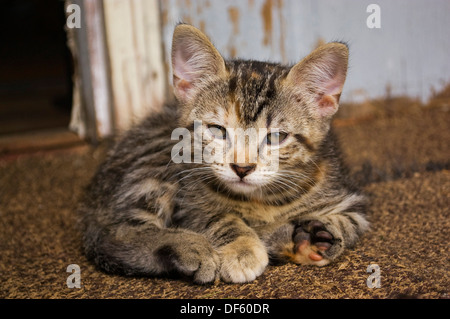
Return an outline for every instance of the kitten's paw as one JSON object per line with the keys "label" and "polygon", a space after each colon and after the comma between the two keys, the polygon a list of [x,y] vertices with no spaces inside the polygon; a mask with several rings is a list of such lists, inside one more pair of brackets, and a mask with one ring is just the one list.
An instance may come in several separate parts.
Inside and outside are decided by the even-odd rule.
{"label": "kitten's paw", "polygon": [[245,237],[241,237],[235,241],[221,248],[219,252],[221,259],[220,275],[223,281],[234,283],[242,283],[251,281],[264,272],[269,260],[267,252],[263,244],[257,239]]}
{"label": "kitten's paw", "polygon": [[294,231],[293,237],[294,245],[294,254],[291,259],[295,263],[309,265],[324,266],[330,262],[329,253],[330,249],[337,241],[331,233],[325,228],[324,224],[318,221],[309,221],[298,226]]}
{"label": "kitten's paw", "polygon": [[170,271],[175,271],[193,278],[194,282],[201,283],[206,283],[213,282],[216,278],[220,264],[220,260],[219,256],[208,241],[204,237],[199,235],[197,236],[190,234],[190,236],[185,236],[182,241],[168,245],[159,248],[156,254],[165,268]]}

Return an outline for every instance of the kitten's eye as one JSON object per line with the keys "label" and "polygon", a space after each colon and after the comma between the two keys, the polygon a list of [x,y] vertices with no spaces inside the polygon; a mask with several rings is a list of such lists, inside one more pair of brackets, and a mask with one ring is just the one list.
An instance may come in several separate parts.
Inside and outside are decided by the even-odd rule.
{"label": "kitten's eye", "polygon": [[222,139],[226,139],[226,130],[224,127],[217,125],[209,125],[207,126],[211,133],[215,138]]}
{"label": "kitten's eye", "polygon": [[278,145],[283,141],[285,140],[288,135],[287,133],[283,132],[271,132],[273,133],[269,133],[266,137],[266,143],[269,145]]}

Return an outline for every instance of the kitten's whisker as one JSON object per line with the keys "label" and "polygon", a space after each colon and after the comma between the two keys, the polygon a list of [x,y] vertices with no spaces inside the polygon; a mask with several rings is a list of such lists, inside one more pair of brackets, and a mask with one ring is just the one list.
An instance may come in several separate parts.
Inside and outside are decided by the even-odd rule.
{"label": "kitten's whisker", "polygon": [[195,168],[191,168],[183,170],[173,175],[173,176],[177,176],[181,174],[193,171],[210,170],[210,167],[193,167]]}
{"label": "kitten's whisker", "polygon": [[[179,189],[177,193],[181,191],[182,190],[187,189],[191,190],[193,187],[193,186],[197,185],[203,181],[203,179],[208,178],[213,178],[213,176],[206,175],[200,175],[200,179],[190,180],[189,180],[185,183],[179,187]],[[189,176],[185,176],[188,177],[194,177],[193,173]]]}
{"label": "kitten's whisker", "polygon": [[200,170],[203,174],[203,170],[208,170],[211,168],[205,167],[203,168],[196,168],[184,170],[185,171],[176,174],[173,176],[179,175],[181,173],[185,173],[189,171],[189,175],[188,173],[187,175],[182,177],[181,179],[177,180],[178,183],[187,178],[198,172],[198,174]]}
{"label": "kitten's whisker", "polygon": [[196,171],[192,171],[186,176],[182,178],[184,179],[188,177],[194,177],[196,173],[200,174],[200,179],[191,180],[191,181],[188,180],[184,185],[180,186],[180,187],[174,197],[175,197],[182,191],[184,191],[184,195],[182,199],[181,200],[180,205],[182,205],[187,194],[192,191],[192,189],[205,181],[209,180],[213,180],[215,176],[212,172],[207,172],[207,176],[203,171],[199,171],[201,172],[194,170]]}
{"label": "kitten's whisker", "polygon": [[286,179],[296,177],[300,179],[301,181],[305,182],[309,182],[312,183],[308,185],[313,186],[316,184],[316,180],[313,179],[307,175],[304,174],[299,172],[285,170],[285,171],[282,172],[278,174],[286,178]]}
{"label": "kitten's whisker", "polygon": [[[285,189],[290,193],[292,191],[297,192],[298,190],[292,186],[289,185],[280,180],[277,180],[277,184],[280,185],[280,184],[286,187],[283,189]],[[296,184],[295,186],[297,186]]]}
{"label": "kitten's whisker", "polygon": [[216,176],[212,175],[205,175],[207,176],[202,176],[201,178],[194,181],[188,189],[188,191],[190,191],[195,187],[193,186],[197,186],[197,185],[202,183],[206,181],[214,178]]}

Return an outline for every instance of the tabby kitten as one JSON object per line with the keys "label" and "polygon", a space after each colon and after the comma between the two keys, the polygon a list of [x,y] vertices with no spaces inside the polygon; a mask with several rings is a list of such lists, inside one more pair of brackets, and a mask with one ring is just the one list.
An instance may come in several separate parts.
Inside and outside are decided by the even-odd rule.
{"label": "tabby kitten", "polygon": [[[181,24],[174,30],[172,52],[173,80],[176,101],[165,106],[163,112],[151,115],[126,133],[111,151],[90,184],[81,208],[85,250],[88,257],[107,272],[129,275],[158,275],[177,273],[189,276],[197,283],[213,282],[216,278],[235,283],[249,282],[262,274],[269,261],[322,266],[337,258],[345,248],[354,245],[358,238],[369,226],[363,214],[364,198],[348,181],[330,125],[331,116],[336,112],[346,75],[348,54],[347,46],[338,42],[323,45],[292,67],[256,61],[224,60],[205,35],[191,25]],[[174,128],[185,127],[194,135],[194,121],[200,121],[203,138],[199,147],[214,145],[231,161],[207,163],[208,162],[174,163],[172,156],[173,148],[180,140],[171,138]],[[251,142],[237,143],[232,133],[237,129],[266,129],[268,133],[256,141],[259,156],[253,160],[245,154],[243,163],[232,160],[248,151]],[[263,150],[266,157],[277,156],[271,161],[262,161]]]}

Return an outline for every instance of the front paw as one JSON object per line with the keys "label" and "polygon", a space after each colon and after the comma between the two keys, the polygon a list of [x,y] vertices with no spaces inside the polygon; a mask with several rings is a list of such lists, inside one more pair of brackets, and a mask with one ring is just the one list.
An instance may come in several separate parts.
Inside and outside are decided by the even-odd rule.
{"label": "front paw", "polygon": [[333,236],[327,229],[324,224],[318,221],[307,221],[297,226],[294,231],[293,236],[294,248],[293,246],[294,253],[292,256],[291,261],[298,264],[322,266],[326,265],[341,252],[341,240]]}
{"label": "front paw", "polygon": [[184,234],[183,240],[174,241],[160,247],[155,253],[155,255],[163,268],[167,271],[173,271],[192,277],[194,282],[199,283],[206,283],[213,282],[216,278],[217,273],[220,263],[220,259],[218,254],[214,250],[210,243],[201,235],[189,233],[190,234]]}
{"label": "front paw", "polygon": [[246,237],[240,237],[235,241],[222,247],[219,251],[219,253],[221,260],[220,275],[223,281],[234,283],[242,283],[251,281],[261,274],[262,274],[268,263],[268,255],[264,246],[259,239]]}

